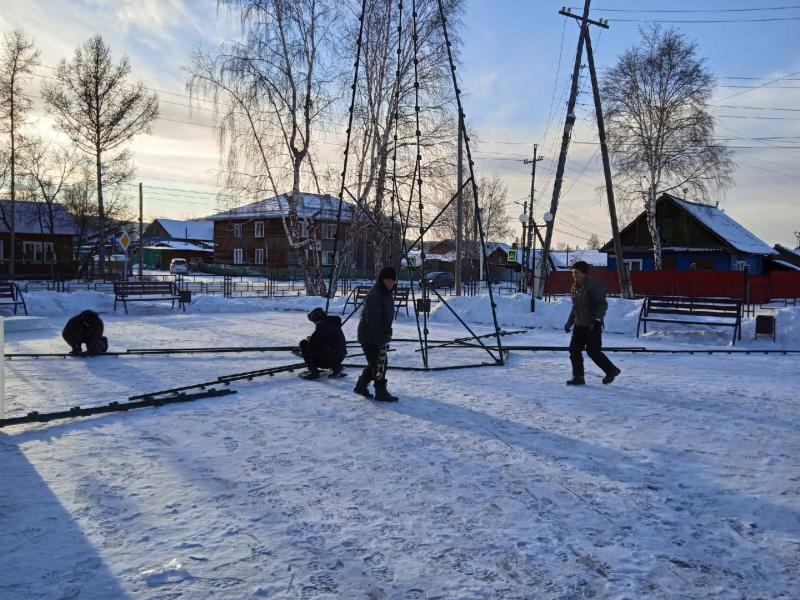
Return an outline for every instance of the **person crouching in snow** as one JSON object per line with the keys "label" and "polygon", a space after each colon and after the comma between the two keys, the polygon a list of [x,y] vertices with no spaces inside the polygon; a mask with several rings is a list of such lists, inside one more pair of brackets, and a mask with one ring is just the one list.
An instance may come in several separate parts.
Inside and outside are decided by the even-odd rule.
{"label": "person crouching in snow", "polygon": [[357,381],[354,392],[367,398],[373,397],[368,388],[370,381],[374,382],[375,400],[393,402],[399,399],[388,392],[385,374],[387,366],[387,355],[392,334],[392,325],[395,314],[393,292],[397,277],[396,269],[385,266],[379,273],[376,281],[365,299],[358,327],[358,339],[366,358],[368,364]]}
{"label": "person crouching in snow", "polygon": [[[86,310],[71,318],[67,323],[62,332],[62,337],[72,349],[70,355],[89,356],[103,354],[108,350],[108,339],[102,335],[104,330],[104,325],[102,320],[96,312],[90,310]],[[87,350],[82,352],[82,344],[86,344]]]}
{"label": "person crouching in snow", "polygon": [[332,377],[339,376],[343,370],[342,363],[347,353],[345,336],[342,331],[342,325],[340,317],[327,315],[323,309],[318,307],[309,312],[307,316],[310,321],[315,324],[315,330],[312,335],[300,342],[300,354],[306,363],[308,371],[302,375],[305,379],[314,380],[319,379],[320,375],[319,369],[330,369]]}
{"label": "person crouching in snow", "polygon": [[596,365],[604,371],[603,384],[610,384],[622,372],[607,357],[602,351],[602,339],[603,321],[608,307],[605,292],[599,282],[588,276],[589,266],[585,261],[578,261],[571,267],[574,281],[571,287],[572,309],[564,329],[568,334],[572,329],[572,335],[569,350],[573,376],[566,385],[585,385],[584,368],[582,353],[584,349]]}

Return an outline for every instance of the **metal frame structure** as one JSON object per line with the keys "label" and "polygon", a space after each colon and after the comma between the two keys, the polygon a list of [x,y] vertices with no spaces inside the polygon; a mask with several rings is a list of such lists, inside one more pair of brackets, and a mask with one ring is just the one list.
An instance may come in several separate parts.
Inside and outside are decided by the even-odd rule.
{"label": "metal frame structure", "polygon": [[[422,145],[420,123],[417,16],[417,0],[411,1],[411,33],[413,45],[414,71],[414,100],[416,157],[410,194],[404,209],[398,193],[397,176],[397,147],[399,120],[399,84],[400,70],[396,69],[395,86],[394,145],[392,155],[392,177],[391,230],[387,233],[381,225],[381,215],[375,215],[348,189],[346,182],[361,57],[366,6],[366,0],[362,0],[350,103],[346,142],[343,154],[343,167],[341,173],[340,198],[347,194],[383,240],[389,243],[391,260],[394,256],[395,213],[400,217],[401,253],[408,269],[410,290],[415,309],[415,315],[423,370],[429,370],[429,345],[428,310],[433,295],[471,335],[467,339],[475,341],[492,359],[492,363],[482,363],[471,366],[504,365],[506,353],[502,350],[501,331],[497,317],[493,289],[488,285],[489,299],[497,347],[484,344],[482,340],[485,336],[476,334],[436,289],[425,284],[425,261],[424,240],[426,235],[468,185],[472,186],[476,223],[479,234],[482,262],[487,262],[485,234],[479,207],[479,195],[469,137],[467,133],[461,96],[443,4],[438,0],[438,7],[459,117],[459,127],[466,151],[469,176],[435,217],[425,226],[424,213],[422,166]],[[412,243],[406,244],[412,207],[416,200],[419,213],[419,233]],[[398,0],[398,59],[401,52],[401,42],[403,34],[403,0]],[[420,265],[413,265],[408,254],[418,246],[421,250]],[[411,273],[419,277],[421,297],[417,300]],[[334,265],[338,259],[338,228],[334,241]],[[337,216],[337,225],[341,217],[342,205],[340,201]],[[328,290],[333,290],[333,269]],[[328,312],[331,293],[325,305]],[[442,368],[462,368],[458,365]],[[347,317],[346,322],[355,311]]]}

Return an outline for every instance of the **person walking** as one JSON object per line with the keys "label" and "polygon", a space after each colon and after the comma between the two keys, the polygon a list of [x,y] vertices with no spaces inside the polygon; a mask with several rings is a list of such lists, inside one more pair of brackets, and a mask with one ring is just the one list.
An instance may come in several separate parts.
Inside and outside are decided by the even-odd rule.
{"label": "person walking", "polygon": [[583,354],[584,349],[591,360],[605,373],[603,384],[610,384],[621,372],[602,351],[602,333],[606,311],[608,306],[605,292],[598,281],[588,276],[589,266],[585,261],[577,261],[572,267],[573,283],[570,290],[573,307],[564,328],[567,333],[573,332],[569,349],[573,377],[567,381],[567,385],[585,385]]}
{"label": "person walking", "polygon": [[366,358],[368,364],[363,371],[354,388],[354,392],[367,398],[373,397],[368,388],[370,382],[374,382],[375,394],[374,398],[378,401],[394,402],[399,399],[388,392],[386,379],[387,355],[392,334],[392,325],[394,317],[394,307],[393,290],[398,276],[394,267],[384,267],[379,273],[376,281],[365,299],[358,327],[358,339]]}

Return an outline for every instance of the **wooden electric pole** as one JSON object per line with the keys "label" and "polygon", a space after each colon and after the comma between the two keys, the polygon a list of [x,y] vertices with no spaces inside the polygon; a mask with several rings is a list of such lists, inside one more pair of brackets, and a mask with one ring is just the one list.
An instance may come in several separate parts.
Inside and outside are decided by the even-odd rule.
{"label": "wooden electric pole", "polygon": [[[532,160],[524,159],[523,164],[532,164],[531,173],[530,204],[530,210],[528,213],[527,237],[523,242],[523,254],[524,262],[523,271],[527,274],[535,271],[535,251],[531,257],[531,251],[534,246],[533,236],[534,224],[534,214],[536,164],[544,159],[537,156],[538,148],[538,144],[534,144],[533,151],[533,156]],[[531,294],[534,295],[535,291],[531,286]],[[526,285],[528,277],[525,277]],[[532,261],[531,265],[528,264]]]}
{"label": "wooden electric pole", "polygon": [[[621,296],[629,299],[634,296],[629,274],[624,263],[623,250],[620,236],[610,164],[599,86],[595,66],[590,34],[587,29],[584,34],[595,108],[597,125],[601,151],[611,226],[614,245],[614,249]],[[609,26],[601,22],[600,26],[607,28]]]}
{"label": "wooden electric pole", "polygon": [[568,103],[559,158],[556,171],[553,192],[549,213],[550,219],[546,219],[546,231],[543,245],[540,278],[536,292],[536,297],[541,298],[543,294],[545,280],[547,275],[547,264],[555,220],[562,187],[566,160],[572,132],[576,119],[575,114],[575,107],[578,91],[578,87],[585,35],[589,22],[588,18],[591,0],[585,0],[581,27],[573,69],[570,95]]}

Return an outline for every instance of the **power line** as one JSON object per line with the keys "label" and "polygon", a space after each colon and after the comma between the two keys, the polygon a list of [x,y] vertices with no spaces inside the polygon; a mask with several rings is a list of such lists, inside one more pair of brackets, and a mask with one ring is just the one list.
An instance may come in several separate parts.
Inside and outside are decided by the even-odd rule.
{"label": "power line", "polygon": [[654,23],[677,24],[723,24],[746,23],[786,22],[800,20],[800,16],[793,17],[753,18],[755,19],[637,19],[615,18],[609,20],[613,23],[627,22],[640,23]]}
{"label": "power line", "polygon": [[[797,71],[785,76],[779,77],[766,82],[765,83],[736,93],[725,97],[716,102],[722,102],[730,99],[731,98],[751,92],[752,90],[759,89],[795,76],[800,75],[800,71]],[[796,18],[800,21],[800,16]]]}
{"label": "power line", "polygon": [[[784,6],[766,7],[732,8],[726,9],[649,9],[627,8],[591,8],[596,12],[612,12],[635,13],[724,13],[751,12],[756,12],[788,10],[800,9],[800,5],[782,5]],[[569,7],[572,9],[578,9],[583,7]]]}

